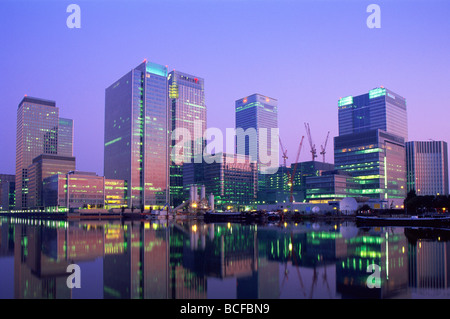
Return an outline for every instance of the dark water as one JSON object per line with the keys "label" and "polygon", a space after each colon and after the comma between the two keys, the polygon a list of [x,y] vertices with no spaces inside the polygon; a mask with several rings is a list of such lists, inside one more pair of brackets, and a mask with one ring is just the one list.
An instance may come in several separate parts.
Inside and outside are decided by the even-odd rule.
{"label": "dark water", "polygon": [[[438,298],[450,298],[449,277],[450,259],[449,230],[434,230],[393,227],[358,228],[352,223],[311,224],[277,223],[266,225],[250,225],[225,223],[209,224],[192,221],[145,221],[124,222],[90,221],[84,222],[46,221],[5,218],[1,220],[0,263],[0,298],[101,298],[186,299],[190,298],[209,299],[221,298],[230,299],[252,298],[279,299],[404,298],[409,299]],[[71,273],[66,270],[69,264],[78,264],[80,288],[68,289],[67,280]]]}

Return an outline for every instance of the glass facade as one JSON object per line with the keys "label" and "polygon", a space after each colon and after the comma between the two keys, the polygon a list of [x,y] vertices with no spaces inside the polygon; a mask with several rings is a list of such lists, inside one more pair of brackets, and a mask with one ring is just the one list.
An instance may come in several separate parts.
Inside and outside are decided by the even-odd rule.
{"label": "glass facade", "polygon": [[167,67],[145,61],[132,70],[105,90],[105,133],[104,156],[104,174],[107,179],[114,179],[125,180],[127,184],[128,206],[137,208],[166,205],[168,198],[169,170],[168,159],[169,152],[168,143],[168,96]]}
{"label": "glass facade", "polygon": [[416,194],[420,196],[429,195],[449,195],[448,166],[448,152],[447,143],[443,141],[411,141],[406,143],[407,173],[407,191],[415,190]]}
{"label": "glass facade", "polygon": [[357,96],[350,96],[342,98],[338,101],[339,135],[343,135],[357,133],[376,129],[380,129],[386,131],[404,138],[405,142],[408,138],[407,119],[406,100],[399,95],[385,88],[377,88],[372,90],[368,93]]}
{"label": "glass facade", "polygon": [[55,102],[36,98],[29,97],[25,96],[19,104],[17,112],[16,147],[16,209],[28,208],[28,168],[32,163],[33,159],[42,154],[57,154],[57,135],[59,120],[59,108],[57,108]]}
{"label": "glass facade", "polygon": [[71,119],[59,118],[58,137],[58,145],[57,154],[61,156],[65,156],[72,157],[73,155],[73,120]]}
{"label": "glass facade", "polygon": [[184,165],[184,185],[187,190],[191,184],[200,184],[205,186],[207,199],[212,192],[215,200],[215,208],[224,210],[228,209],[241,210],[248,206],[256,205],[257,183],[257,169],[256,162],[250,160],[249,156],[238,154],[219,153],[214,155],[205,155],[205,161],[202,163],[189,163]]}
{"label": "glass facade", "polygon": [[321,203],[325,203],[331,201],[338,201],[344,198],[349,197],[359,196],[358,187],[354,177],[350,174],[336,170],[334,171],[323,172],[320,176],[311,176],[307,177],[305,182],[306,186],[306,193],[305,197],[308,202]]}
{"label": "glass facade", "polygon": [[[282,202],[289,202],[290,194],[290,184],[289,176],[294,172],[295,162],[289,167],[280,167],[276,173],[265,175],[265,192],[258,192],[258,204],[270,204]],[[307,189],[308,187],[306,183],[308,177],[319,176],[324,172],[334,170],[334,164],[326,163],[315,161],[309,161],[297,163],[293,180],[293,193],[294,201],[301,202],[307,199]]]}
{"label": "glass facade", "polygon": [[60,174],[54,175],[45,179],[43,185],[43,192],[44,202],[46,207],[55,207],[75,209],[80,208],[116,208],[125,205],[126,191],[126,185],[124,180],[112,180],[99,176],[94,173],[77,171],[66,174]]}
{"label": "glass facade", "polygon": [[349,96],[342,98],[338,101],[339,129],[339,136],[334,139],[335,147],[334,153],[336,169],[348,172],[354,176],[359,188],[359,196],[374,198],[387,202],[389,208],[402,208],[404,199],[406,195],[406,159],[405,142],[408,137],[406,99],[382,86],[359,96]]}
{"label": "glass facade", "polygon": [[[276,99],[257,94],[252,95],[235,101],[235,112],[236,116],[235,123],[236,129],[242,128],[246,132],[249,128],[256,130],[256,135],[249,134],[242,138],[237,137],[236,142],[236,153],[250,156],[252,160],[258,162],[258,171],[263,173],[267,167],[266,163],[263,163],[260,157],[260,150],[263,146],[261,143],[265,144],[267,154],[278,154],[278,136],[276,139],[276,143],[272,143],[272,138],[271,129],[278,129],[278,103]],[[266,138],[262,135],[260,129],[267,129],[267,134]],[[276,161],[279,160],[277,155]]]}
{"label": "glass facade", "polygon": [[334,142],[334,150],[335,166],[337,170],[341,170],[352,174],[359,185],[359,196],[373,198],[388,201],[389,207],[399,208],[403,205],[403,201],[406,196],[406,161],[405,144],[403,138],[380,130],[373,130],[360,133],[351,134],[335,137]]}
{"label": "glass facade", "polygon": [[[172,132],[171,147],[170,172],[170,204],[175,207],[182,203],[185,198],[183,195],[183,162],[191,163],[195,157],[195,162],[201,162],[205,145],[205,141],[203,135],[206,130],[206,124],[207,116],[204,89],[204,79],[191,75],[177,71],[173,71],[168,74],[169,96],[169,101],[171,112],[171,128]],[[173,147],[181,142],[181,138],[183,138],[182,148],[178,150]],[[184,132],[189,132],[189,136],[178,137],[177,135]]]}
{"label": "glass facade", "polygon": [[57,174],[67,174],[67,173],[75,170],[76,164],[75,158],[55,155],[42,154],[33,160],[33,164],[28,167],[28,207],[33,208],[44,206],[43,197],[43,183],[44,179]]}

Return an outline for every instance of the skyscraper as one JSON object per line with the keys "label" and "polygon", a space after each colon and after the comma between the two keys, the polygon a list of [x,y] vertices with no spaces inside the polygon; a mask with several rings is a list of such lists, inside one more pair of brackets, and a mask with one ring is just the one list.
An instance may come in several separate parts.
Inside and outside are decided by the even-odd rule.
{"label": "skyscraper", "polygon": [[402,137],[406,142],[408,138],[407,117],[406,100],[399,95],[383,87],[371,89],[368,93],[357,96],[349,96],[339,99],[338,104],[339,128],[339,136],[349,134],[357,133],[377,129],[383,130],[387,132]]}
{"label": "skyscraper", "polygon": [[406,145],[407,173],[407,191],[415,190],[417,195],[449,195],[448,165],[448,152],[447,143],[443,141],[408,141]]}
{"label": "skyscraper", "polygon": [[[174,206],[181,204],[184,198],[183,193],[183,163],[187,161],[189,163],[194,161],[194,156],[196,162],[202,161],[202,153],[205,146],[203,135],[206,129],[206,119],[207,119],[204,88],[204,79],[174,70],[168,74],[169,96],[169,100],[171,112],[170,127],[173,134],[171,141],[170,180],[170,204]],[[190,136],[184,136],[183,147],[174,159],[176,149],[173,148],[177,143],[179,138],[176,134],[188,131]]]}
{"label": "skyscraper", "polygon": [[169,169],[168,160],[169,150],[168,137],[169,121],[167,68],[161,65],[145,61],[130,71],[106,89],[105,94],[105,133],[104,156],[104,176],[109,179],[125,180],[127,184],[128,207],[147,208],[164,205],[168,199]]}
{"label": "skyscraper", "polygon": [[73,157],[73,119],[59,118],[58,141],[58,147],[57,151],[58,155],[62,156]]}
{"label": "skyscraper", "polygon": [[[278,169],[278,150],[279,146],[278,141],[278,100],[259,94],[254,94],[247,97],[241,98],[235,102],[235,125],[237,133],[236,142],[236,153],[250,156],[250,159],[257,162],[258,178],[258,182],[257,189],[262,195],[265,189],[265,179],[263,174],[274,174]],[[243,130],[240,135],[239,129]],[[266,155],[271,158],[265,158]]]}
{"label": "skyscraper", "polygon": [[[17,112],[16,153],[16,208],[20,209],[28,207],[28,168],[36,157],[42,154],[49,154],[58,155],[58,137],[60,120],[59,117],[59,109],[54,101],[25,96],[19,104]],[[65,139],[72,139],[71,135],[71,131],[64,130]]]}
{"label": "skyscraper", "polygon": [[406,194],[406,161],[405,142],[407,138],[407,127],[406,102],[403,97],[383,87],[371,90],[367,93],[355,97],[349,96],[338,100],[339,118],[339,135],[334,140],[334,156],[336,169],[351,173],[355,178],[356,183],[360,184],[359,196],[378,199],[387,203],[388,207],[401,208]]}

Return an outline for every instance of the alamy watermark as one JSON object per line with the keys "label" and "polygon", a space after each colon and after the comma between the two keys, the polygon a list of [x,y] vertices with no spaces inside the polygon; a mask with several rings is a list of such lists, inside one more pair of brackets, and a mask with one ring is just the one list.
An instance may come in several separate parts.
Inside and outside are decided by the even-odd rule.
{"label": "alamy watermark", "polygon": [[381,269],[379,265],[375,264],[370,264],[365,271],[372,274],[367,277],[366,283],[367,287],[371,289],[374,288],[381,288],[381,278],[380,271]]}
{"label": "alamy watermark", "polygon": [[66,281],[66,284],[69,289],[77,288],[81,288],[81,270],[79,265],[75,264],[71,264],[67,266],[66,272],[71,273],[68,277]]}
{"label": "alamy watermark", "polygon": [[[194,121],[193,131],[185,128],[177,128],[172,132],[171,139],[174,145],[171,151],[171,161],[177,165],[184,163],[200,163],[204,162],[210,164],[215,162],[220,163],[223,158],[222,154],[226,154],[227,158],[227,162],[244,163],[250,159],[252,161],[257,161],[262,169],[262,174],[272,174],[277,172],[279,165],[279,128],[249,128],[245,130],[241,128],[225,128],[225,135],[222,130],[218,128],[208,128],[202,133],[202,121]],[[237,154],[245,154],[249,156],[249,159],[239,156],[234,156],[235,150]],[[202,141],[210,141],[206,146]]]}
{"label": "alamy watermark", "polygon": [[81,9],[79,5],[75,4],[71,4],[67,7],[66,12],[71,14],[67,17],[66,22],[67,27],[71,29],[76,28],[81,28]]}
{"label": "alamy watermark", "polygon": [[379,5],[375,4],[371,4],[367,7],[366,11],[367,13],[371,13],[367,18],[366,23],[367,27],[371,29],[376,28],[381,28],[381,9]]}

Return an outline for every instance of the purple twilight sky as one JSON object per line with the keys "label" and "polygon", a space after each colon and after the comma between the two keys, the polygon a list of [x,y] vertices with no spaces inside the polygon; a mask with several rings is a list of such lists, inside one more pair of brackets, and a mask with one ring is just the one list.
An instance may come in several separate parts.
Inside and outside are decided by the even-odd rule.
{"label": "purple twilight sky", "polygon": [[[77,159],[77,169],[103,175],[104,89],[145,59],[204,78],[209,127],[234,127],[234,101],[254,93],[259,93],[278,99],[280,134],[290,156],[288,163],[295,157],[301,136],[305,135],[304,122],[310,122],[313,139],[318,149],[330,130],[326,160],[333,162],[333,137],[338,134],[337,102],[340,97],[362,94],[381,85],[407,98],[410,140],[450,140],[449,118],[450,110],[450,0],[369,0],[308,0],[142,0],[38,1],[0,0],[0,95],[1,99],[0,134],[0,173],[15,173],[15,138],[17,105],[25,95],[55,100],[60,109],[60,116],[75,119],[74,154]],[[81,29],[70,29],[66,26],[67,6],[73,2],[81,7]],[[366,26],[367,6],[373,2],[381,7],[381,29],[371,29]],[[310,160],[309,146],[306,139],[300,160]]]}

